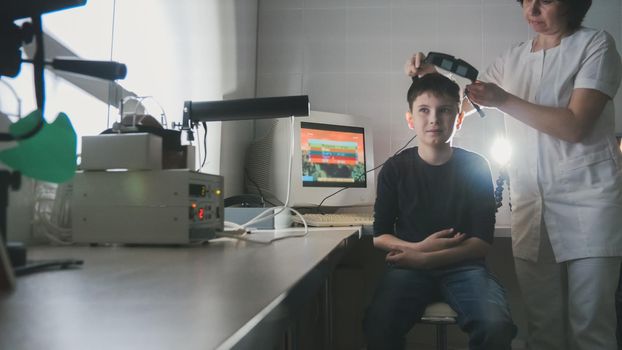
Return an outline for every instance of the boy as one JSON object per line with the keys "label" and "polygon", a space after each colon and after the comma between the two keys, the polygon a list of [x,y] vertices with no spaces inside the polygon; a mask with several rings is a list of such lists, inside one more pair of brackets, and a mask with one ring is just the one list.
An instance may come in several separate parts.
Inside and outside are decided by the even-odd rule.
{"label": "boy", "polygon": [[486,269],[484,258],[493,241],[495,217],[495,203],[491,175],[487,160],[476,154],[450,145],[454,132],[461,127],[463,115],[459,107],[461,103],[459,85],[439,73],[430,73],[419,78],[415,77],[407,95],[409,110],[406,114],[407,125],[418,135],[419,146],[408,149],[390,158],[383,167],[379,175],[375,206],[374,245],[388,252],[386,259],[388,265],[365,316],[364,328],[369,350],[380,349],[403,349],[407,332],[420,318],[426,306],[432,302],[445,301],[458,313],[457,321],[462,330],[469,333],[469,349],[509,349],[516,332],[505,297],[504,289]]}

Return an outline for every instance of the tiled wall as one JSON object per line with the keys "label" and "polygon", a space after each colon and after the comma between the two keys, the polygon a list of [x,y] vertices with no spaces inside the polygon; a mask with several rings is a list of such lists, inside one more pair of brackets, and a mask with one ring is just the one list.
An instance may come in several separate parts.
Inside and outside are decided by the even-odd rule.
{"label": "tiled wall", "polygon": [[[415,51],[438,51],[452,54],[465,60],[482,70],[500,53],[510,45],[530,38],[532,34],[522,18],[520,6],[514,0],[259,0],[257,76],[257,96],[269,96],[293,94],[309,94],[312,109],[351,114],[371,119],[374,125],[375,159],[383,160],[401,147],[413,135],[404,122],[404,113],[407,108],[404,95],[410,81],[403,73],[404,62]],[[466,121],[464,127],[457,135],[455,145],[465,147],[488,155],[492,137],[503,127],[498,113],[490,112],[487,118],[472,117]],[[620,19],[622,15],[622,2],[618,0],[595,0],[584,24],[608,30],[622,47]],[[618,114],[618,129],[622,130],[622,114]],[[622,112],[622,99],[619,94],[617,104]]]}

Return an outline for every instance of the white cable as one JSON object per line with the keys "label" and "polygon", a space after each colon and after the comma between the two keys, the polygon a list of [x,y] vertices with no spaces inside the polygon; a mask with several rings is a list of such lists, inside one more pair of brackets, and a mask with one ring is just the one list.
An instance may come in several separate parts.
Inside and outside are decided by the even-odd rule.
{"label": "white cable", "polygon": [[293,116],[290,119],[290,155],[288,165],[288,183],[286,195],[286,200],[283,206],[273,207],[267,209],[262,212],[247,222],[241,225],[243,227],[247,227],[257,222],[261,222],[274,217],[279,214],[288,207],[290,196],[291,186],[290,188],[291,182],[294,147],[294,126],[295,120]]}
{"label": "white cable", "polygon": [[[200,133],[200,128],[198,124],[196,124],[197,145],[196,150],[197,148],[198,160],[198,168],[194,171],[199,172],[202,170],[203,164],[201,164],[204,157],[206,157],[207,148],[205,146],[204,149],[204,154],[202,157],[201,150]],[[207,128],[205,128],[204,132],[205,132],[204,136],[204,140],[207,136]]]}
{"label": "white cable", "polygon": [[229,228],[236,231],[246,231],[246,228],[236,223],[228,221],[224,221],[225,230],[227,228]]}
{"label": "white cable", "polygon": [[273,241],[272,240],[268,241],[255,240],[247,237],[248,236],[239,235],[226,232],[217,232],[216,235],[222,237],[232,238],[238,240],[251,242],[256,243],[265,244],[269,244]]}
{"label": "white cable", "polygon": [[[274,217],[282,212],[287,209],[291,209],[289,205],[291,189],[291,182],[292,172],[294,153],[295,125],[295,119],[292,115],[290,118],[290,155],[288,163],[288,176],[286,196],[286,200],[283,206],[279,206],[270,208],[264,211],[259,214],[254,218],[250,220],[246,223],[241,226],[246,227],[252,224],[266,220]],[[306,225],[304,218],[302,218],[304,224]]]}
{"label": "white cable", "polygon": [[33,233],[45,236],[51,242],[62,245],[68,245],[73,244],[71,236],[72,231],[71,227],[71,221],[69,215],[69,210],[70,186],[60,185],[53,189],[50,184],[38,182],[35,187],[35,199],[33,229]]}
{"label": "white cable", "polygon": [[71,245],[74,243],[70,239],[66,238],[61,238],[61,237],[71,233],[71,229],[64,229],[57,226],[50,222],[48,218],[44,214],[37,217],[42,221],[38,221],[44,224],[45,228],[44,230],[39,230],[39,232],[46,236],[49,240],[57,244],[64,245]]}
{"label": "white cable", "polygon": [[222,237],[232,238],[238,240],[245,241],[263,244],[269,244],[275,241],[284,239],[288,238],[299,237],[303,237],[307,236],[309,232],[307,224],[303,217],[299,212],[292,208],[286,207],[289,210],[293,212],[302,219],[304,226],[304,232],[297,234],[289,234],[277,237],[274,237],[268,240],[262,240],[258,238],[254,238],[250,233],[251,233],[248,229],[244,227],[234,223],[226,222],[230,225],[239,227],[238,233],[234,233],[230,231],[226,232],[219,232],[215,234]]}
{"label": "white cable", "polygon": [[[241,225],[235,224],[235,226],[231,225],[236,230],[242,230],[246,233],[252,233],[251,225],[273,218],[284,211],[287,210],[297,215],[301,220],[305,229],[304,234],[290,235],[285,236],[272,239],[268,243],[273,241],[290,237],[300,237],[308,235],[308,226],[306,221],[302,215],[297,211],[289,206],[291,188],[292,170],[294,158],[295,121],[294,116],[290,116],[290,154],[288,168],[288,175],[286,200],[283,206],[280,206],[268,208],[247,222]],[[232,238],[239,238],[240,236],[229,234],[225,232],[226,236]],[[254,241],[254,240],[245,238],[246,241]]]}
{"label": "white cable", "polygon": [[291,186],[292,169],[293,163],[294,153],[295,125],[295,120],[293,116],[291,116],[290,129],[290,154],[288,172],[288,180],[286,200],[283,206],[288,207],[289,205]]}

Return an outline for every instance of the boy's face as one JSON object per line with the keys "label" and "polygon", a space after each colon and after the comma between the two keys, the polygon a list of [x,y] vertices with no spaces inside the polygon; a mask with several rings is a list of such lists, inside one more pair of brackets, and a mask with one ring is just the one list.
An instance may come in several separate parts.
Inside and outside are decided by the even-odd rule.
{"label": "boy's face", "polygon": [[445,146],[451,139],[455,130],[460,128],[463,114],[460,113],[458,104],[451,98],[445,95],[437,96],[429,92],[425,92],[415,98],[412,107],[412,112],[407,112],[405,117],[410,128],[414,130],[418,137],[420,146],[433,146],[431,147]]}

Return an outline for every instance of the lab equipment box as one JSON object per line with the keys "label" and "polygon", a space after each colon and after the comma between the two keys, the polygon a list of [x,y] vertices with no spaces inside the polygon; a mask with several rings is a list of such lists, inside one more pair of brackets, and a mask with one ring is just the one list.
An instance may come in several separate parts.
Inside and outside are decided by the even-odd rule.
{"label": "lab equipment box", "polygon": [[90,171],[78,172],[74,179],[72,199],[72,224],[73,238],[74,242],[91,243],[175,244],[184,244],[214,238],[216,233],[224,229],[224,181],[222,176],[196,172],[185,169],[122,171]]}

